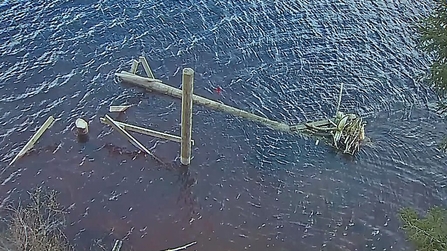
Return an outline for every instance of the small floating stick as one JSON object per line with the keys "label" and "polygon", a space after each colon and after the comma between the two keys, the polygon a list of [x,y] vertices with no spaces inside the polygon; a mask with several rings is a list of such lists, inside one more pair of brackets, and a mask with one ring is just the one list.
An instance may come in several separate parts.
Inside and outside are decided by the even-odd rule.
{"label": "small floating stick", "polygon": [[13,163],[24,155],[25,155],[27,151],[29,151],[43,134],[49,127],[51,127],[54,121],[54,120],[53,116],[50,116],[38,130],[31,138],[17,155],[10,163],[9,165],[10,167]]}
{"label": "small floating stick", "polygon": [[190,243],[189,243],[183,246],[172,249],[167,249],[163,251],[177,251],[184,250],[192,246],[197,244],[197,242],[195,241]]}
{"label": "small floating stick", "polygon": [[340,91],[337,104],[336,111],[335,117],[336,116],[337,118],[339,110],[341,103],[342,96],[343,90],[343,85],[345,84],[341,83],[340,86]]}

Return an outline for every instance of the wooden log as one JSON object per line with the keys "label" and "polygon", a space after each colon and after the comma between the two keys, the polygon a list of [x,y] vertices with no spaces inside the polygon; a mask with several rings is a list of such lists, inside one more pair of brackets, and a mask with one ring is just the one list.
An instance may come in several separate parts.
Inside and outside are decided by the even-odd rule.
{"label": "wooden log", "polygon": [[141,56],[140,55],[139,60],[143,66],[144,69],[146,74],[149,78],[153,79],[155,78],[151,69],[145,57]]}
{"label": "wooden log", "polygon": [[181,163],[184,165],[189,165],[191,157],[191,145],[192,123],[192,108],[193,100],[192,102],[193,91],[194,71],[190,68],[186,68],[183,70],[182,83],[182,101],[181,124]]}
{"label": "wooden log", "polygon": [[135,60],[133,60],[132,63],[131,70],[130,68],[130,73],[135,74],[136,74],[137,69],[139,64],[139,61]]}
{"label": "wooden log", "polygon": [[[271,120],[267,118],[244,111],[206,98],[193,94],[193,102],[197,104],[201,105],[237,116],[248,119],[252,121],[260,123],[265,125],[273,129],[283,131],[290,132],[289,125],[279,122]],[[125,82],[130,83],[149,90],[156,91],[160,93],[165,94],[177,98],[182,98],[182,91],[179,89],[165,84],[160,80],[147,78],[135,75],[125,71],[120,72],[122,73],[115,73],[115,75]]]}
{"label": "wooden log", "polygon": [[119,126],[110,116],[106,115],[105,116],[105,121],[115,130],[119,132],[133,145],[142,151],[146,153],[151,156],[159,162],[164,164],[164,163],[143,145],[138,141],[131,135],[126,131]]}
{"label": "wooden log", "polygon": [[129,108],[133,106],[131,105],[122,105],[120,106],[110,106],[109,111],[110,112],[123,112],[127,110]]}
{"label": "wooden log", "polygon": [[20,158],[24,155],[25,155],[27,151],[29,151],[43,134],[49,127],[51,127],[54,121],[53,115],[47,118],[47,119],[44,123],[25,145],[12,161],[10,163],[8,166],[10,166],[13,164]]}
{"label": "wooden log", "polygon": [[[125,123],[119,121],[115,121],[118,126],[125,130],[131,131],[150,136],[159,138],[176,142],[180,143],[181,141],[181,137],[174,135],[169,134],[141,127]],[[105,118],[100,118],[100,121],[105,124],[108,124]],[[194,145],[194,140],[191,140],[191,144]]]}

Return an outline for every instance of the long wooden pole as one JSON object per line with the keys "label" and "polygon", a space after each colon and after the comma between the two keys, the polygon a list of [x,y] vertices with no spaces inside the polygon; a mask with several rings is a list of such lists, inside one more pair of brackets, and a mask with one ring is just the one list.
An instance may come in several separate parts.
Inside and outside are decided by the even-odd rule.
{"label": "long wooden pole", "polygon": [[182,102],[181,125],[181,163],[184,165],[190,165],[191,153],[192,116],[193,93],[193,89],[194,73],[193,69],[189,68],[185,68],[183,71],[182,82]]}
{"label": "long wooden pole", "polygon": [[[271,120],[267,118],[260,116],[235,108],[212,100],[193,94],[192,99],[194,103],[201,105],[237,116],[251,120],[256,122],[261,123],[273,129],[283,131],[290,132],[290,128],[287,124]],[[130,83],[149,90],[155,91],[172,96],[178,98],[182,98],[182,92],[180,89],[164,84],[161,80],[148,78],[135,75],[125,71],[120,72],[122,73],[115,73],[115,76],[119,77],[122,81]]]}

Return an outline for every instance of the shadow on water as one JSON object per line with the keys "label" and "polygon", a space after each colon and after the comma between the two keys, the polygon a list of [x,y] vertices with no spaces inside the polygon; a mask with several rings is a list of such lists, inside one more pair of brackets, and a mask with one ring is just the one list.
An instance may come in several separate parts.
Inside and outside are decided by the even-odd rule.
{"label": "shadow on water", "polygon": [[[2,205],[25,191],[42,184],[61,192],[61,202],[70,209],[67,233],[80,250],[101,246],[109,250],[115,238],[124,239],[125,248],[136,250],[160,250],[198,241],[195,250],[404,250],[408,248],[396,215],[399,208],[410,205],[424,211],[431,205],[445,205],[447,178],[444,155],[436,150],[436,142],[444,134],[444,121],[430,109],[432,93],[419,77],[425,74],[428,61],[415,47],[416,36],[412,24],[431,9],[428,1],[397,2],[313,1],[122,1],[72,2],[39,0],[35,1],[4,1],[0,5],[0,146],[2,163],[8,163],[50,114],[58,120],[44,135],[32,151],[2,173],[0,190]],[[178,164],[179,144],[138,135],[138,139],[169,165],[163,166],[139,152],[116,132],[98,121],[111,105],[134,104],[127,112],[113,116],[116,120],[180,135],[180,101],[115,82],[114,72],[129,69],[131,60],[142,54],[146,55],[156,76],[175,87],[181,84],[181,68],[192,67],[195,71],[195,93],[290,124],[326,117],[334,112],[340,82],[345,83],[342,110],[361,114],[367,121],[366,133],[373,140],[354,157],[347,157],[314,140],[277,132],[244,120],[194,106],[193,159],[189,169]],[[73,131],[73,123],[80,116],[90,123],[89,141],[80,144]],[[217,85],[223,89],[221,94],[213,92]]]}

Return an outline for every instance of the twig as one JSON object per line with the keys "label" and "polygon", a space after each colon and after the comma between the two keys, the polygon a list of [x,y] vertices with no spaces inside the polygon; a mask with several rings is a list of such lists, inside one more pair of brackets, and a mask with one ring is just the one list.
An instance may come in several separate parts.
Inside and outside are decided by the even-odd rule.
{"label": "twig", "polygon": [[183,246],[177,247],[178,248],[163,250],[166,251],[175,251],[184,250],[192,246],[197,244],[197,242],[195,241],[192,242],[187,244]]}
{"label": "twig", "polygon": [[339,95],[336,109],[336,113],[335,116],[337,116],[337,114],[338,114],[341,102],[343,90],[343,83],[341,83],[340,87],[340,91]]}
{"label": "twig", "polygon": [[338,129],[336,127],[334,128],[329,127],[329,128],[318,127],[308,123],[305,123],[305,126],[312,129],[319,131],[334,131]]}
{"label": "twig", "polygon": [[112,249],[112,251],[120,251],[121,248],[123,243],[121,240],[116,240]]}

